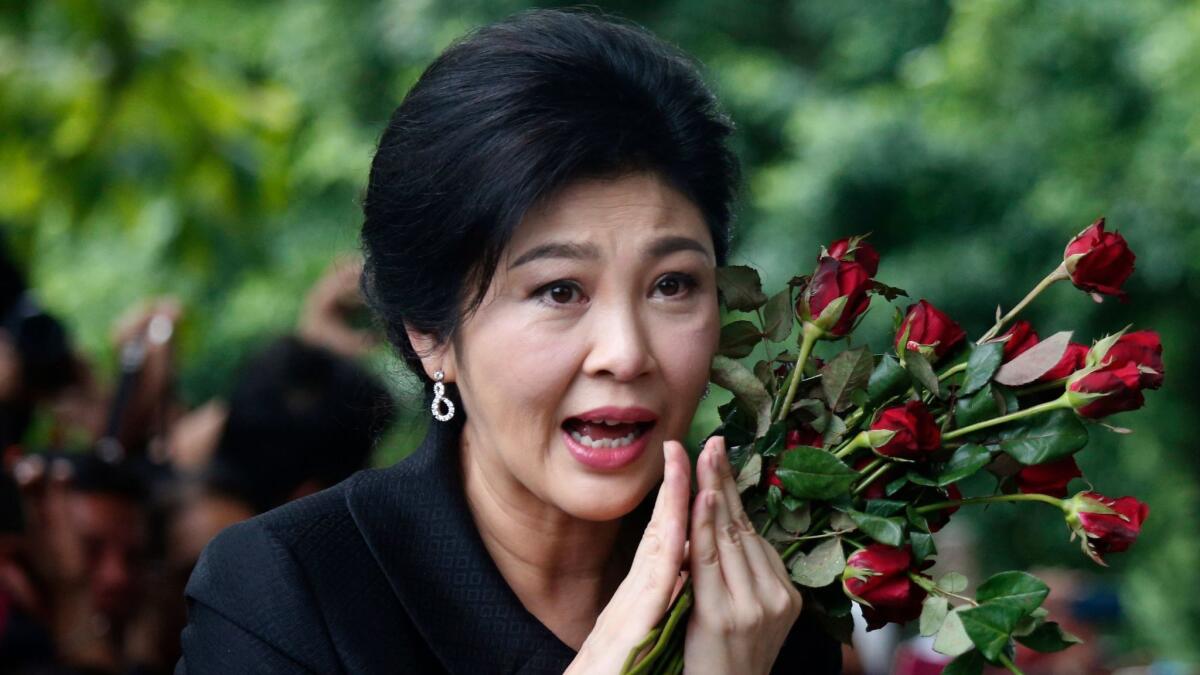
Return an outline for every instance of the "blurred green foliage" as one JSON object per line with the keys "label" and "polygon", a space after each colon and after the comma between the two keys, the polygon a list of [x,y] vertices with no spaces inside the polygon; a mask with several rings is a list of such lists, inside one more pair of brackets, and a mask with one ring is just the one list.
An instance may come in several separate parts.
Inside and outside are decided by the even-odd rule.
{"label": "blurred green foliage", "polygon": [[[1137,428],[1131,437],[1098,432],[1079,462],[1098,490],[1144,496],[1152,511],[1142,540],[1100,575],[1119,585],[1129,613],[1118,651],[1200,661],[1200,458],[1187,421],[1197,409],[1197,392],[1186,385],[1198,361],[1191,349],[1200,287],[1200,3],[1158,0],[783,1],[632,0],[604,3],[604,9],[637,21],[696,56],[739,128],[735,143],[747,169],[734,258],[762,268],[769,290],[810,267],[819,242],[866,231],[885,256],[880,278],[939,304],[976,335],[987,327],[997,302],[1010,305],[1055,265],[1068,238],[1103,213],[1139,254],[1129,302],[1097,305],[1064,284],[1045,294],[1027,314],[1043,334],[1070,328],[1084,342],[1131,323],[1161,331],[1166,348],[1167,386],[1150,395],[1146,410],[1116,421]],[[389,113],[430,60],[456,35],[528,5],[510,0],[303,0],[248,3],[229,0],[60,0],[0,5],[0,221],[46,305],[68,322],[78,343],[101,363],[113,363],[107,332],[114,316],[148,294],[175,294],[188,307],[181,333],[183,394],[194,403],[225,391],[240,358],[267,335],[291,329],[304,292],[336,252],[356,247],[358,203],[374,144]],[[973,514],[987,530],[986,571],[1061,561],[1086,567],[1058,519],[1030,508]],[[876,307],[860,331],[883,341],[891,321],[889,308]],[[717,395],[706,401],[696,422],[696,437],[713,426]],[[382,356],[377,365],[394,375],[399,366]],[[399,434],[407,439],[421,432],[415,421]]]}

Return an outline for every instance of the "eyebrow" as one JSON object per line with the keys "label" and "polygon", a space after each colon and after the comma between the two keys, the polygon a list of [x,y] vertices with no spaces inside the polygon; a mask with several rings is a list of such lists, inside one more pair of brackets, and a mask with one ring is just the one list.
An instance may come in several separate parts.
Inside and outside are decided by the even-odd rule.
{"label": "eyebrow", "polygon": [[[536,260],[550,258],[561,258],[579,260],[594,260],[600,257],[599,249],[592,244],[568,242],[550,242],[535,247],[525,252],[509,265],[508,270]],[[679,251],[694,251],[700,253],[707,259],[711,259],[709,252],[700,242],[688,237],[673,235],[659,238],[644,249],[643,256],[650,258],[660,258]]]}

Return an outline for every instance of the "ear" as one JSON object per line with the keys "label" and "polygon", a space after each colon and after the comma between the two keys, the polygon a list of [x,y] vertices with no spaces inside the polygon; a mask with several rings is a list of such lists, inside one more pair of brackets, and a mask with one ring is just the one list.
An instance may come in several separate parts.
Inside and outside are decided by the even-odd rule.
{"label": "ear", "polygon": [[436,371],[440,369],[444,372],[444,382],[456,382],[456,364],[455,353],[452,340],[447,340],[444,344],[438,345],[434,337],[430,334],[413,329],[408,323],[404,322],[405,331],[416,353],[420,358],[426,375],[431,379]]}

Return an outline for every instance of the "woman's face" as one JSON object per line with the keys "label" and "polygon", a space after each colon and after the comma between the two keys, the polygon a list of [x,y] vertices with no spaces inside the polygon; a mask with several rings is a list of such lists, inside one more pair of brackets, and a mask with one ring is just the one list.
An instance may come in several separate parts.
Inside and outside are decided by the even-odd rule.
{"label": "woman's face", "polygon": [[461,331],[440,362],[448,381],[455,382],[468,415],[463,435],[467,450],[491,483],[502,485],[513,499],[534,499],[577,518],[596,521],[616,519],[632,511],[660,480],[663,471],[662,444],[667,439],[684,440],[707,379],[720,331],[712,237],[697,207],[655,174],[641,173],[614,179],[578,181],[528,213],[516,229],[480,308],[461,325]]}

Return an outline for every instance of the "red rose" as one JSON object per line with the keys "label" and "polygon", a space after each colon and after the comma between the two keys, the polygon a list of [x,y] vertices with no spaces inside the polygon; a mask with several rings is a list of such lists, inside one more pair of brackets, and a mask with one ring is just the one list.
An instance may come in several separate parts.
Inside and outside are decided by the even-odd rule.
{"label": "red rose", "polygon": [[907,344],[903,347],[908,350],[915,351],[922,347],[932,348],[934,355],[933,360],[940,358],[964,340],[965,334],[962,328],[945,314],[923,299],[909,307],[903,320],[897,331],[895,342],[897,350],[901,349],[900,340],[907,334]]}
{"label": "red rose", "polygon": [[827,248],[827,254],[831,257],[844,261],[853,261],[863,266],[870,276],[874,277],[878,270],[880,257],[876,249],[860,237],[838,239]]}
{"label": "red rose", "polygon": [[1120,288],[1133,272],[1135,257],[1122,236],[1115,232],[1104,232],[1105,218],[1100,218],[1070,241],[1065,250],[1064,261],[1071,280],[1077,287],[1085,291],[1124,298],[1125,294]]}
{"label": "red rose", "polygon": [[920,458],[938,449],[941,443],[941,432],[935,420],[921,401],[909,401],[903,406],[898,406],[885,409],[871,426],[871,430],[884,430],[896,432],[894,436],[882,446],[874,449],[877,454],[888,457],[912,460]]}
{"label": "red rose", "polygon": [[1140,387],[1141,373],[1135,364],[1127,363],[1111,364],[1077,379],[1068,380],[1067,388],[1069,400],[1071,392],[1082,393],[1105,394],[1101,397],[1088,400],[1076,398],[1071,401],[1080,416],[1093,419],[1098,419],[1119,412],[1138,409],[1145,403]]}
{"label": "red rose", "polygon": [[784,491],[784,487],[782,482],[777,475],[776,468],[776,463],[772,462],[767,468],[766,473],[768,486],[775,486]]}
{"label": "red rose", "polygon": [[790,449],[801,445],[819,448],[823,447],[823,436],[814,429],[807,426],[797,429],[793,429],[788,432],[785,439],[785,449]]}
{"label": "red rose", "polygon": [[1149,512],[1149,506],[1132,497],[1109,498],[1095,492],[1083,492],[1078,494],[1067,504],[1068,520],[1073,532],[1084,538],[1085,552],[1099,563],[1104,564],[1102,557],[1105,553],[1125,551],[1134,543]]}
{"label": "red rose", "polygon": [[1153,331],[1136,331],[1124,334],[1112,345],[1104,356],[1104,361],[1110,365],[1131,363],[1137,366],[1140,374],[1139,383],[1142,389],[1157,389],[1162,385],[1164,368],[1162,358],[1162,347],[1159,335]]}
{"label": "red rose", "polygon": [[914,570],[912,557],[908,549],[900,549],[882,544],[875,543],[853,553],[847,560],[847,566],[843,576],[843,582],[846,592],[862,601],[862,609],[868,630],[875,630],[890,622],[901,624],[919,617],[927,592],[907,575]]}
{"label": "red rose", "polygon": [[1084,367],[1086,363],[1086,358],[1090,350],[1088,346],[1073,342],[1068,344],[1067,348],[1058,363],[1039,378],[1037,382],[1048,382],[1068,377],[1077,370]]}
{"label": "red rose", "polygon": [[1072,478],[1083,476],[1073,456],[1068,456],[1057,460],[1039,465],[1023,467],[1016,475],[1015,479],[1018,490],[1023,493],[1038,493],[1061,498],[1067,496],[1067,486]]}
{"label": "red rose", "polygon": [[1039,343],[1039,337],[1029,322],[1024,320],[1018,320],[1010,329],[994,341],[1004,340],[1002,361],[1006,363]]}
{"label": "red rose", "polygon": [[[949,521],[952,514],[957,511],[961,507],[956,505],[948,508],[942,509],[929,513],[925,518],[931,532],[937,532],[943,528]],[[955,485],[951,484],[946,489],[944,499],[957,501],[962,499],[961,491]]]}
{"label": "red rose", "polygon": [[839,298],[845,297],[846,301],[840,313],[821,322],[820,328],[830,337],[841,337],[849,332],[860,315],[866,311],[870,302],[868,292],[872,286],[871,276],[863,265],[856,262],[841,261],[833,257],[823,257],[798,302],[797,310],[802,320],[816,322],[828,305]]}

